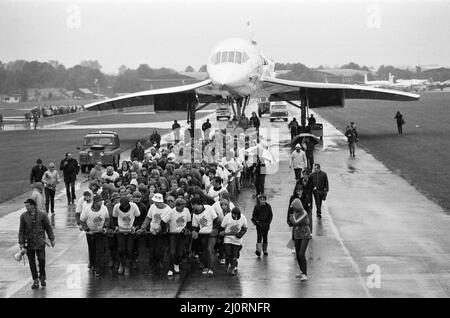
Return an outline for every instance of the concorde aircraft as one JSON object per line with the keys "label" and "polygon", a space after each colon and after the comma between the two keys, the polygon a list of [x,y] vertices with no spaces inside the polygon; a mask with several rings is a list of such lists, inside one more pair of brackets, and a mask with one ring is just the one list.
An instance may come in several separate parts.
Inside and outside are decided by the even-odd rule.
{"label": "concorde aircraft", "polygon": [[[207,62],[207,68],[208,78],[197,83],[174,87],[142,91],[88,104],[84,106],[86,110],[105,110],[136,106],[153,105],[155,111],[183,110],[194,116],[196,111],[211,103],[222,102],[229,102],[236,106],[238,116],[243,113],[251,97],[267,97],[272,101],[285,101],[299,107],[303,105],[311,108],[333,106],[343,107],[345,99],[372,99],[402,101],[410,101],[417,100],[420,96],[416,94],[367,86],[286,80],[275,77],[274,62],[259,52],[255,42],[237,38],[231,38],[221,42],[213,48]],[[295,105],[293,101],[301,101]]]}

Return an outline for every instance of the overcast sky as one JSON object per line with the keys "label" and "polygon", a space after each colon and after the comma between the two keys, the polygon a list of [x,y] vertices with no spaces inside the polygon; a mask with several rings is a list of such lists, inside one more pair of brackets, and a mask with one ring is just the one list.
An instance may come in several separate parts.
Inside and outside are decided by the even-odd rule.
{"label": "overcast sky", "polygon": [[402,66],[406,65],[431,64],[450,65],[450,1],[302,1],[298,0],[270,1],[243,0],[211,1],[190,0],[138,1],[24,1],[0,0],[0,60],[7,61],[18,59],[46,61],[51,59],[58,60],[68,68],[86,59],[98,60],[103,67],[102,71],[115,74],[122,63],[133,69],[143,62],[153,67],[170,67],[181,71],[189,64],[196,69],[205,64],[211,48],[218,42],[229,37],[250,38],[246,22],[250,19],[255,39],[261,51],[278,62],[300,62],[314,68],[322,64],[332,66],[351,62],[377,67],[382,64]]}

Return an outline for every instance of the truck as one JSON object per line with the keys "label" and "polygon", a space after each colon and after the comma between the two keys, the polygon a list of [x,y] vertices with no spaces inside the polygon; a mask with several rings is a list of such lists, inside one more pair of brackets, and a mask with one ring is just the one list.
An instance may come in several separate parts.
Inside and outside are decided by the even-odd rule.
{"label": "truck", "polygon": [[97,162],[101,162],[103,167],[113,166],[116,171],[120,161],[120,153],[121,153],[119,136],[116,132],[110,131],[94,131],[84,136],[82,147],[76,147],[79,151],[79,165],[80,163],[82,173],[89,172],[95,164]]}
{"label": "truck", "polygon": [[270,112],[270,102],[268,98],[261,98],[259,102],[258,103],[258,116],[261,117],[262,115],[263,114],[269,114]]}
{"label": "truck", "polygon": [[289,115],[287,107],[287,103],[283,101],[279,101],[277,102],[270,102],[270,121],[272,122],[277,119],[281,119],[285,121],[288,121],[288,117]]}
{"label": "truck", "polygon": [[229,105],[220,103],[220,104],[217,105],[216,113],[216,117],[217,121],[218,121],[223,118],[225,118],[228,120],[230,120],[231,116],[231,111]]}

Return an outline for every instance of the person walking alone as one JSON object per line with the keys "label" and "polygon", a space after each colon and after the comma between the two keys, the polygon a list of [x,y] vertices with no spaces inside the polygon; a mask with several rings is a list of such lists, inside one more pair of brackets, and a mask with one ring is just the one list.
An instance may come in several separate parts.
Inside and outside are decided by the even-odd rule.
{"label": "person walking alone", "polygon": [[308,164],[307,158],[305,152],[301,149],[301,145],[300,144],[296,144],[295,149],[291,154],[289,158],[289,167],[290,169],[294,168],[295,178],[298,181],[301,177],[301,173],[303,169],[307,168]]}
{"label": "person walking alone", "polygon": [[60,183],[60,177],[58,171],[57,171],[54,163],[50,163],[49,166],[49,170],[45,172],[42,178],[42,181],[44,185],[45,201],[45,208],[47,213],[49,212],[49,208],[51,208],[51,213],[53,214],[55,213],[54,208],[55,204],[54,203],[56,188],[57,184]]}
{"label": "person walking alone", "polygon": [[44,166],[42,161],[41,159],[37,159],[36,164],[32,169],[30,175],[30,184],[32,188],[35,182],[42,182],[42,178],[46,170],[47,172],[48,168]]}
{"label": "person walking alone", "polygon": [[405,121],[402,114],[398,111],[397,112],[394,118],[396,119],[397,125],[398,133],[401,134],[403,133],[402,128],[402,127],[405,123]]}
{"label": "person walking alone", "polygon": [[73,204],[76,198],[75,193],[75,186],[76,176],[79,172],[80,167],[76,159],[72,158],[72,153],[66,153],[65,158],[61,161],[60,166],[60,170],[63,171],[63,176],[66,189],[66,193],[68,202],[68,204]]}
{"label": "person walking alone", "polygon": [[259,258],[261,254],[261,242],[262,244],[262,250],[265,256],[269,255],[267,250],[268,246],[268,234],[273,216],[271,205],[266,202],[266,195],[260,194],[257,200],[257,204],[254,208],[251,220],[256,227],[257,231],[257,238],[256,249],[255,253]]}
{"label": "person walking alone", "polygon": [[322,201],[326,200],[326,197],[329,190],[329,185],[328,181],[327,174],[321,170],[320,164],[316,163],[314,166],[314,172],[310,175],[313,185],[313,193],[314,199],[316,206],[316,214],[319,219],[321,218],[321,213]]}
{"label": "person walking alone", "polygon": [[309,220],[307,212],[304,209],[300,200],[301,199],[294,199],[290,206],[289,217],[291,225],[292,223],[293,238],[294,238],[297,261],[300,269],[300,271],[296,276],[302,281],[308,280],[307,275],[307,261],[305,255],[311,235],[309,225]]}
{"label": "person walking alone", "polygon": [[[33,280],[32,289],[38,289],[40,283],[42,287],[46,287],[45,255],[45,245],[46,247],[45,235],[46,233],[50,240],[51,246],[55,247],[55,237],[48,218],[43,212],[37,209],[36,202],[32,199],[28,199],[24,202],[26,210],[20,217],[19,234],[18,236],[20,249],[26,251]],[[36,256],[39,263],[39,275],[36,266]]]}
{"label": "person walking alone", "polygon": [[350,157],[355,157],[355,143],[357,143],[359,141],[358,134],[356,130],[356,126],[354,122],[351,122],[350,126],[347,126],[346,129],[345,135],[347,138],[348,145],[350,154]]}

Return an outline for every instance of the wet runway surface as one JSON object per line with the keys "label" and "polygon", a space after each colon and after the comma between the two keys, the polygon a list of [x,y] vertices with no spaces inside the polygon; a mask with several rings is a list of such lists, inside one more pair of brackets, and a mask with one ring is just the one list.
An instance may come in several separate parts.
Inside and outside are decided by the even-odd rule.
{"label": "wet runway surface", "polygon": [[[255,257],[256,229],[251,223],[243,241],[243,247],[239,261],[239,273],[235,276],[228,276],[223,265],[216,264],[215,275],[211,278],[202,276],[196,262],[183,263],[181,274],[169,279],[165,271],[153,272],[148,267],[144,250],[140,252],[139,270],[126,277],[110,273],[96,280],[87,268],[87,246],[85,236],[75,225],[74,206],[67,207],[64,192],[57,201],[56,215],[51,220],[56,236],[56,248],[47,248],[47,288],[32,291],[29,267],[13,260],[13,254],[18,251],[17,237],[19,218],[23,205],[21,197],[7,206],[1,205],[0,210],[13,211],[0,218],[0,267],[0,297],[221,297],[225,298],[248,297],[448,297],[450,293],[450,219],[441,208],[426,198],[404,180],[393,173],[361,149],[356,149],[356,158],[349,158],[346,142],[341,133],[317,116],[318,122],[324,123],[324,144],[316,150],[315,159],[329,176],[330,192],[324,203],[321,222],[314,217],[313,236],[307,251],[309,282],[300,282],[295,276],[298,268],[295,256],[287,246],[292,233],[286,223],[288,201],[294,186],[294,172],[288,168],[287,159],[291,148],[282,146],[289,138],[286,122],[270,123],[266,116],[261,119],[263,125],[280,129],[280,159],[279,172],[266,176],[266,194],[274,212],[274,216],[269,234],[269,256],[259,259]],[[236,203],[250,221],[255,201],[252,197],[254,189],[243,189]],[[76,197],[87,187],[87,183],[81,183]],[[291,108],[291,114],[300,119],[299,111]]]}

